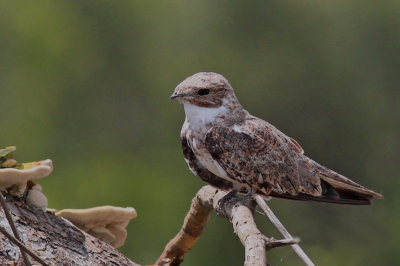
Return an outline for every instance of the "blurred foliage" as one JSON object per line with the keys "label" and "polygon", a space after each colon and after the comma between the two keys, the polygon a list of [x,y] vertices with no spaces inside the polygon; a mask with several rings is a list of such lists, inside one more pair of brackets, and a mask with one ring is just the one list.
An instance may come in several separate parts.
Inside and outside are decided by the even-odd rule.
{"label": "blurred foliage", "polygon": [[[130,224],[127,243],[121,250],[130,258],[142,264],[155,262],[167,242],[178,232],[193,196],[203,183],[189,172],[180,150],[179,133],[184,117],[181,105],[168,99],[175,86],[187,76],[200,71],[213,71],[223,74],[229,79],[242,103],[251,113],[267,120],[300,142],[308,155],[317,161],[385,195],[385,200],[374,202],[373,206],[359,207],[297,202],[273,199],[271,205],[291,233],[302,238],[302,245],[317,265],[395,265],[399,262],[400,222],[399,170],[400,94],[400,2],[394,0],[368,1],[232,1],[0,1],[0,147],[18,145],[17,161],[29,161],[52,158],[55,166],[54,174],[41,182],[52,208],[84,208],[107,204],[136,207],[139,217]],[[226,221],[214,215],[197,245],[186,257],[184,265],[241,265],[243,261],[243,248]],[[302,265],[289,247],[272,250],[269,256],[272,265]],[[265,235],[280,237],[264,217],[256,218]]]}

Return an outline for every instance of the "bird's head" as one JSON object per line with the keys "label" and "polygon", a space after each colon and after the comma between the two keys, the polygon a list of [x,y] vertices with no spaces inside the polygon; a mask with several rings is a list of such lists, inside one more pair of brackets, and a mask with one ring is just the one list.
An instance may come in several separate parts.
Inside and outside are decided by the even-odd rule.
{"label": "bird's head", "polygon": [[171,96],[171,99],[178,99],[182,103],[189,103],[200,107],[213,108],[217,108],[223,105],[231,106],[236,105],[240,105],[235,95],[232,87],[226,78],[219,74],[211,72],[200,72],[187,78],[178,85]]}

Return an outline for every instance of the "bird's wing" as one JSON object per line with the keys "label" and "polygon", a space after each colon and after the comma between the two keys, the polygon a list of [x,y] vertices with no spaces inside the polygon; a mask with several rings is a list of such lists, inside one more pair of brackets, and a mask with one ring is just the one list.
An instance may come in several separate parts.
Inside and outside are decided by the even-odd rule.
{"label": "bird's wing", "polygon": [[253,117],[240,124],[236,124],[230,127],[213,127],[207,132],[205,142],[207,148],[212,156],[228,174],[231,178],[240,182],[249,184],[260,193],[281,197],[304,200],[311,200],[349,204],[369,204],[371,198],[378,198],[382,196],[317,163],[303,155],[303,150],[299,144],[265,121]]}
{"label": "bird's wing", "polygon": [[248,184],[254,188],[260,189],[269,195],[271,191],[280,194],[288,194],[293,196],[302,193],[315,196],[321,195],[322,190],[319,178],[302,168],[309,167],[302,161],[303,155],[303,150],[297,142],[285,135],[267,122],[254,117],[245,121],[241,124],[236,124],[231,127],[213,127],[207,132],[205,141],[206,147],[212,156],[228,174],[232,178],[240,182]]}

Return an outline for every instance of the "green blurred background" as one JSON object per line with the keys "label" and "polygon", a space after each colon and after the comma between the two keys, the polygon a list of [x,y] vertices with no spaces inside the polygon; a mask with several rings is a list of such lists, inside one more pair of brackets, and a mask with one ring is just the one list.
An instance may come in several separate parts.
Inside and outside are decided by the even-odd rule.
{"label": "green blurred background", "polygon": [[[243,105],[253,114],[267,120],[301,143],[307,154],[317,161],[385,195],[385,200],[376,200],[372,206],[359,207],[297,202],[274,199],[269,203],[292,234],[302,238],[301,245],[317,265],[396,265],[400,259],[399,133],[400,129],[400,2],[395,0],[371,1],[323,1],[313,0],[291,1],[0,1],[0,147],[17,145],[16,159],[23,162],[51,158],[55,164],[54,174],[40,182],[52,208],[84,208],[102,205],[133,206],[138,210],[138,218],[129,225],[127,242],[121,251],[137,263],[149,264],[157,259],[166,244],[179,230],[192,198],[203,183],[189,171],[183,159],[179,142],[179,132],[184,119],[183,108],[176,102],[170,102],[169,97],[176,85],[186,77],[200,71],[213,71],[225,75],[230,81]],[[229,223],[214,214],[200,240],[186,257],[183,265],[243,265],[244,252]],[[271,251],[268,255],[271,265],[302,265],[289,246]],[[257,217],[257,224],[266,235],[280,238],[279,234],[264,217]]]}

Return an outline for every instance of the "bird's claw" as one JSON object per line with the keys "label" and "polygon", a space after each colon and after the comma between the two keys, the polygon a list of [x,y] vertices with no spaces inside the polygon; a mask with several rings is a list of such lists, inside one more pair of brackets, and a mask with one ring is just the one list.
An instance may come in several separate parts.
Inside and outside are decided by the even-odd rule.
{"label": "bird's claw", "polygon": [[223,197],[218,201],[218,206],[216,210],[217,214],[221,216],[228,216],[228,214],[226,213],[227,207],[226,209],[227,204],[231,204],[236,202],[241,199],[236,196],[236,191],[231,191]]}

